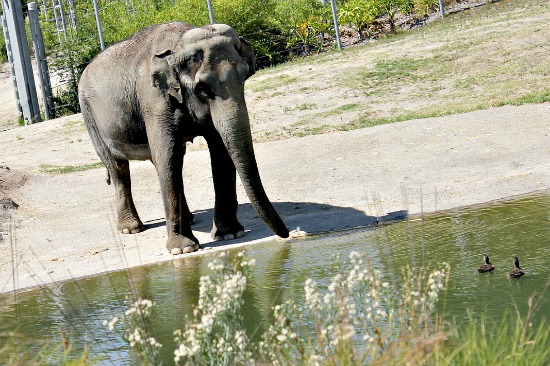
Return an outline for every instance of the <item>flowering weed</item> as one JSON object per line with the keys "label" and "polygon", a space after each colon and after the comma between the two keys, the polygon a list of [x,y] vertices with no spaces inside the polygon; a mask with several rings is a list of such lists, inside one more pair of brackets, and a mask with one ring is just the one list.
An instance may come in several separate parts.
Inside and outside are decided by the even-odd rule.
{"label": "flowering weed", "polygon": [[153,304],[150,300],[144,299],[138,299],[131,304],[127,309],[124,314],[119,317],[115,316],[108,321],[104,320],[104,325],[111,330],[115,329],[120,324],[124,329],[124,338],[129,342],[130,346],[136,350],[141,358],[148,364],[160,365],[162,364],[159,351],[162,346],[152,335],[150,317]]}
{"label": "flowering weed", "polygon": [[[396,287],[383,280],[381,272],[371,267],[369,260],[355,251],[350,254],[349,261],[337,263],[335,274],[326,288],[322,288],[314,279],[306,279],[304,286],[304,298],[297,302],[290,300],[273,307],[274,321],[262,335],[259,343],[252,342],[244,330],[242,310],[247,278],[255,261],[241,253],[231,258],[222,252],[208,265],[211,273],[200,278],[198,303],[191,318],[186,319],[183,329],[174,332],[177,344],[174,354],[174,363],[185,365],[254,365],[266,362],[275,365],[312,365],[395,364],[415,356],[425,357],[424,349],[416,354],[417,346],[429,339],[437,343],[446,338],[439,336],[439,321],[432,315],[449,273],[449,266],[445,264],[432,272],[407,268],[403,272],[403,285]],[[147,334],[147,321],[152,304],[149,300],[138,300],[125,313],[126,330],[125,337],[147,363],[157,364],[160,345]],[[114,318],[104,324],[112,330],[119,321]]]}
{"label": "flowering weed", "polygon": [[[291,302],[275,306],[274,310],[276,322],[264,335],[260,347],[262,355],[275,365],[283,365],[293,360],[294,364],[313,365],[362,364],[367,363],[374,364],[382,356],[395,351],[396,344],[405,339],[405,335],[416,335],[420,328],[432,331],[436,328],[429,326],[434,308],[449,272],[449,267],[445,264],[434,272],[420,271],[415,272],[408,267],[404,272],[405,281],[402,288],[396,288],[383,281],[381,271],[372,268],[368,260],[356,252],[352,252],[349,258],[348,271],[342,270],[343,262],[336,266],[339,270],[325,290],[319,288],[318,284],[312,279],[307,279],[304,286],[305,299],[304,306],[298,307]],[[308,334],[307,330],[299,327],[310,324],[314,329],[314,336],[309,338],[294,336],[298,334]],[[410,346],[406,341],[404,346]]]}
{"label": "flowering weed", "polygon": [[228,365],[253,364],[253,354],[249,339],[244,330],[241,310],[243,303],[243,294],[246,287],[247,279],[250,269],[255,263],[254,259],[245,258],[243,252],[239,253],[236,258],[230,259],[223,252],[214,260],[208,264],[212,274],[208,276],[202,276],[200,280],[198,304],[193,313],[193,319],[186,323],[184,329],[175,332],[176,341],[179,345],[174,354],[174,360],[176,364],[191,365]]}

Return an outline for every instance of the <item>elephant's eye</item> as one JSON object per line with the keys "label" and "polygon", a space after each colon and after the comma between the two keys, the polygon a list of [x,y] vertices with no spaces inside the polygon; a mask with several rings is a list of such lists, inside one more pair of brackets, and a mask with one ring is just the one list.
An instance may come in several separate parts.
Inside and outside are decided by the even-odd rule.
{"label": "elephant's eye", "polygon": [[199,82],[195,87],[195,91],[196,93],[203,102],[207,102],[210,99],[214,99],[215,95],[207,84],[203,82]]}
{"label": "elephant's eye", "polygon": [[203,62],[203,51],[199,51],[191,55],[185,56],[182,60],[181,66],[183,72],[190,73],[197,70]]}

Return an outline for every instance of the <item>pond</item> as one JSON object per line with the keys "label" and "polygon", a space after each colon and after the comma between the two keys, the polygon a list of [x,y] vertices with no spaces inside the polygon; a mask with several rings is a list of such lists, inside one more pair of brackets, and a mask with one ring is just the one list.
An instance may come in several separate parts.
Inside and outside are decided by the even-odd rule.
{"label": "pond", "polygon": [[[245,295],[245,320],[250,331],[261,331],[270,320],[271,306],[302,293],[305,279],[310,278],[326,283],[333,275],[332,266],[336,252],[344,259],[352,251],[364,252],[388,281],[395,281],[401,270],[407,266],[433,268],[438,262],[447,262],[452,266],[445,308],[446,315],[457,320],[484,317],[489,321],[498,322],[504,312],[518,311],[526,313],[528,300],[535,292],[541,293],[548,286],[550,277],[550,196],[541,194],[496,203],[415,217],[373,228],[336,233],[286,242],[263,243],[245,247],[246,254],[256,261]],[[123,312],[126,298],[133,293],[156,302],[154,334],[163,345],[164,357],[169,365],[173,357],[173,330],[181,328],[185,315],[191,315],[198,298],[198,279],[209,272],[207,264],[214,258],[209,254],[62,283],[43,289],[20,294],[16,305],[11,294],[0,297],[0,345],[7,341],[6,332],[16,330],[26,353],[42,351],[53,345],[61,345],[61,332],[66,331],[71,343],[78,348],[88,345],[90,358],[102,364],[130,365],[138,361],[120,334],[107,330],[102,321]],[[506,275],[513,267],[512,258],[517,255],[526,274],[521,279],[509,280]],[[483,263],[484,253],[489,255],[497,270],[487,274],[478,274],[475,269]],[[550,294],[546,293],[535,317],[535,322],[550,313]]]}

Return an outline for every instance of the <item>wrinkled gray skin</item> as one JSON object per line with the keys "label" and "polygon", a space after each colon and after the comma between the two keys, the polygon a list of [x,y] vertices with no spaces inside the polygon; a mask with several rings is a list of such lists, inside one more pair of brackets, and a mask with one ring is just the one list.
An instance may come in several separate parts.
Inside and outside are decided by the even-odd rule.
{"label": "wrinkled gray skin", "polygon": [[79,99],[84,119],[95,148],[108,171],[108,184],[112,179],[116,192],[119,230],[124,233],[137,233],[144,229],[132,200],[129,160],[151,160],[156,168],[160,182],[165,211],[168,235],[167,248],[173,255],[198,250],[199,245],[191,230],[193,218],[184,196],[182,172],[185,143],[200,135],[205,137],[210,151],[215,192],[214,220],[211,235],[216,241],[244,236],[244,227],[237,221],[236,172],[238,172],[251,202],[267,225],[279,236],[288,237],[288,230],[268,199],[260,179],[253,150],[249,119],[244,97],[244,82],[254,71],[254,54],[249,44],[238,37],[231,27],[221,24],[195,28],[183,23],[168,23],[148,27],[128,39],[108,48],[96,57],[83,72],[79,86]]}

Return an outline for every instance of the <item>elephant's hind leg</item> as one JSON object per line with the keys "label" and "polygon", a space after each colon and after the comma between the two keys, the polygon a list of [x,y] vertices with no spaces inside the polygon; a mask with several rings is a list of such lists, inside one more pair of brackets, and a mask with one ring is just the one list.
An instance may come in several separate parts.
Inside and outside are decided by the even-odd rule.
{"label": "elephant's hind leg", "polygon": [[114,184],[116,193],[117,210],[118,220],[118,227],[119,231],[125,234],[133,234],[141,232],[143,229],[143,225],[137,213],[133,200],[131,190],[131,182],[129,164],[128,160],[117,160],[113,159],[112,169],[109,173]]}

